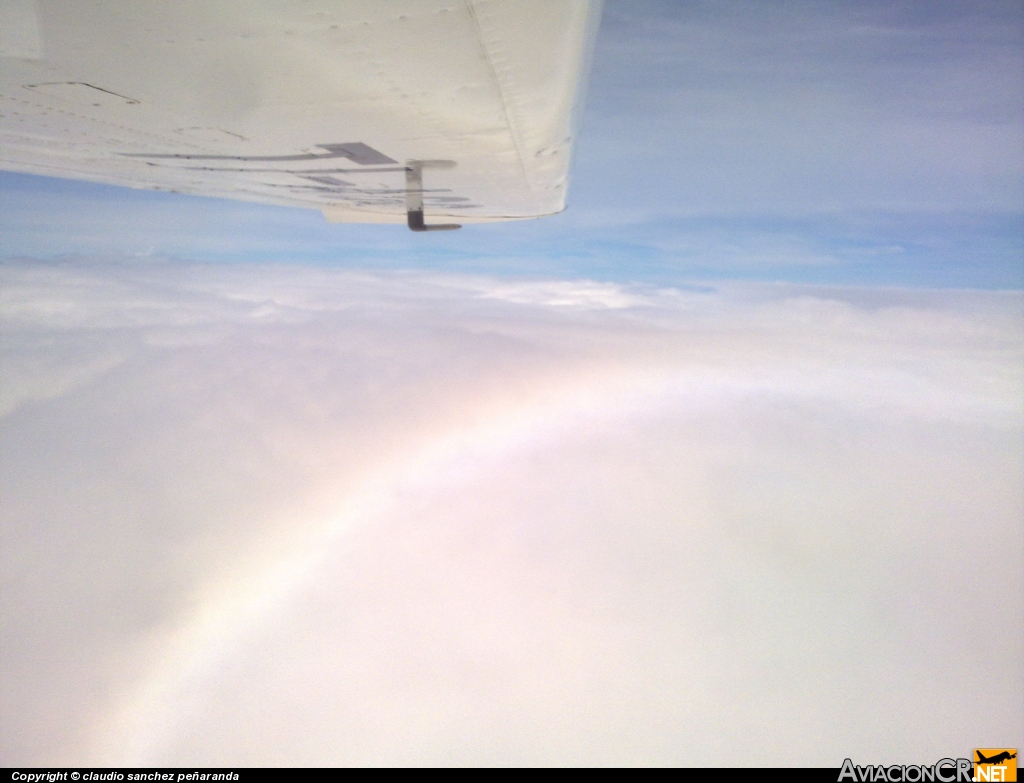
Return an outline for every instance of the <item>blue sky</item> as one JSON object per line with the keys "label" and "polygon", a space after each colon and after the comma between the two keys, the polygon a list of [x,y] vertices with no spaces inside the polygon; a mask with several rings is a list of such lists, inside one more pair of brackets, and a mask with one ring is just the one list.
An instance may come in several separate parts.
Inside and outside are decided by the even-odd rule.
{"label": "blue sky", "polygon": [[521,223],[468,227],[454,234],[414,235],[393,226],[329,225],[315,212],[150,192],[6,173],[0,176],[2,247],[5,257],[158,255],[205,261],[296,261],[352,267],[425,269],[673,284],[695,279],[737,279],[918,287],[1021,288],[1024,284],[1024,45],[1024,12],[1019,3],[608,3],[605,10],[574,167],[568,211],[556,217]]}

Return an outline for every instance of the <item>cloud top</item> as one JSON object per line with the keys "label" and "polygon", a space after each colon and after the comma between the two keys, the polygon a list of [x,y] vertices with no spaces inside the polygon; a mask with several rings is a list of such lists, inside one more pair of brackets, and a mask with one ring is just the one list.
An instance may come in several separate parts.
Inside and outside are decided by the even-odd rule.
{"label": "cloud top", "polygon": [[232,267],[154,262],[19,262],[3,267],[3,694],[4,763],[287,764],[809,764],[927,762],[985,743],[1020,745],[1024,620],[1022,298],[1016,293],[942,292],[736,284],[687,289],[577,281],[261,266]]}

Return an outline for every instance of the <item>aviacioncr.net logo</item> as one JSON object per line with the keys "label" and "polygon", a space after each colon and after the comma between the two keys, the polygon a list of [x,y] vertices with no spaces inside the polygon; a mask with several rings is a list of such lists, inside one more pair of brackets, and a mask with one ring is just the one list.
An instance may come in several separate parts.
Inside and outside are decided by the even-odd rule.
{"label": "aviacioncr.net logo", "polygon": [[888,766],[878,765],[855,765],[848,757],[843,763],[838,779],[838,783],[970,783],[975,780],[972,774],[973,766],[970,759],[962,758],[955,759],[943,758],[931,765],[892,765]]}

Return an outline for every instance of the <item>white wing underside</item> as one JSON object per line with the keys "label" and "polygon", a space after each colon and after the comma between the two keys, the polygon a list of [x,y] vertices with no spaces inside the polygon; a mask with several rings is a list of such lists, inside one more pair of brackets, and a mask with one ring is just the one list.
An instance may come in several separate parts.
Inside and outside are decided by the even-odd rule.
{"label": "white wing underside", "polygon": [[0,166],[7,170],[185,193],[320,209],[333,222],[403,222],[420,197],[428,218],[462,223],[538,217],[564,210],[570,153],[600,8],[589,0],[249,0],[244,2],[5,0],[0,7],[0,97]]}

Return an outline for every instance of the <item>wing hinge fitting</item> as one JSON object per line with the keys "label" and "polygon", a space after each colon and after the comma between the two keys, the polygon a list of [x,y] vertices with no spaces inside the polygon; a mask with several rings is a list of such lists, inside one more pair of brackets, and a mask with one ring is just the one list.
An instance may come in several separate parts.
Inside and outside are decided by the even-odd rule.
{"label": "wing hinge fitting", "polygon": [[441,224],[427,225],[424,221],[423,198],[423,178],[422,173],[424,168],[453,168],[456,162],[447,160],[422,160],[420,161],[408,161],[405,168],[407,220],[409,229],[416,232],[454,230],[462,227],[458,224]]}

